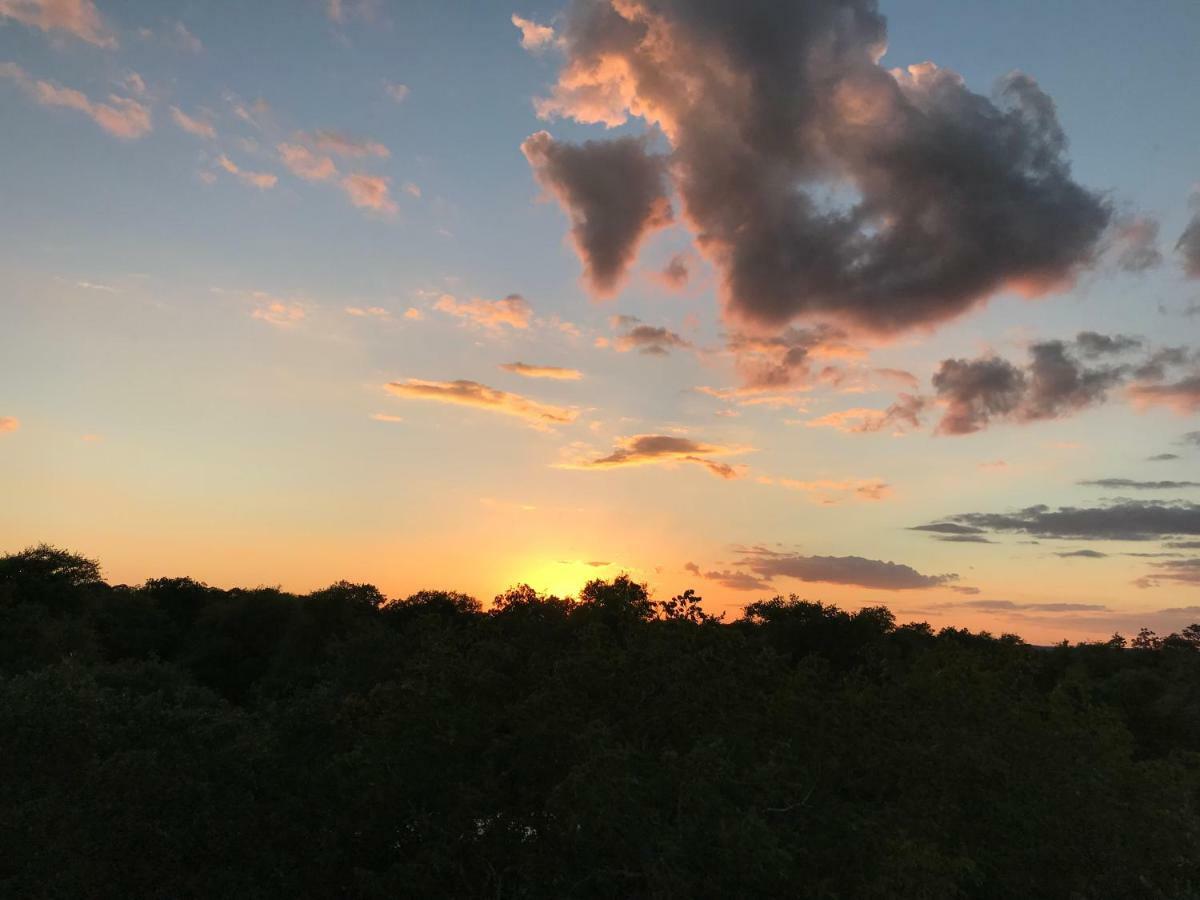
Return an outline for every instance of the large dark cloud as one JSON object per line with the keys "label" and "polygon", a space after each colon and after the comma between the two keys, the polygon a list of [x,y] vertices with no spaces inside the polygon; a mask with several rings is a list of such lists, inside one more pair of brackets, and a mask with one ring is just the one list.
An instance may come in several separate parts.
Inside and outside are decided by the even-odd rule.
{"label": "large dark cloud", "polygon": [[665,185],[665,158],[648,152],[645,139],[625,138],[607,141],[589,141],[579,145],[557,142],[544,130],[529,137],[521,147],[542,187],[555,195],[572,220],[572,238],[584,263],[587,280],[598,294],[611,294],[617,287],[646,233],[671,223],[673,216]]}
{"label": "large dark cloud", "polygon": [[1145,501],[1121,499],[1099,507],[1062,507],[1054,510],[1045,505],[1032,506],[1010,513],[967,513],[946,517],[944,521],[924,526],[917,526],[919,530],[942,531],[949,525],[966,526],[986,532],[1022,533],[1041,538],[1143,541],[1183,536],[1200,535],[1200,504],[1181,500],[1165,501]]}
{"label": "large dark cloud", "polygon": [[925,575],[907,565],[855,556],[836,557],[830,556],[809,556],[786,554],[759,550],[745,556],[744,565],[760,577],[768,580],[780,577],[794,578],[800,581],[850,585],[883,590],[908,590],[946,586],[958,579],[956,574]]}
{"label": "large dark cloud", "polygon": [[[615,126],[635,115],[661,127],[673,149],[671,170],[699,245],[721,272],[725,305],[732,316],[758,325],[779,326],[801,316],[831,317],[873,332],[892,333],[952,318],[1007,287],[1037,294],[1061,285],[1092,261],[1111,215],[1104,199],[1073,181],[1053,101],[1029,76],[1015,72],[1000,80],[991,98],[969,91],[957,74],[928,63],[890,71],[879,64],[887,42],[886,23],[874,0],[746,0],[737,4],[712,0],[578,0],[569,10],[563,31],[564,66],[552,94],[537,104],[541,114]],[[623,247],[640,233],[636,217],[616,216],[625,225]],[[625,208],[626,197],[597,191],[596,203]],[[595,156],[595,150],[575,157],[582,164]],[[562,146],[535,135],[541,146]]]}

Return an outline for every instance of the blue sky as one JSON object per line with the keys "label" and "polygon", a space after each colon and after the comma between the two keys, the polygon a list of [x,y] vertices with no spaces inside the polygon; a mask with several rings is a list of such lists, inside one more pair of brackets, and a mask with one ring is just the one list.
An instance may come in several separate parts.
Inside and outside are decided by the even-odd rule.
{"label": "blue sky", "polygon": [[[488,596],[521,579],[558,592],[626,569],[666,593],[695,585],[715,609],[734,609],[765,592],[795,592],[852,606],[882,602],[913,616],[1033,635],[1093,636],[1139,619],[1169,627],[1197,600],[1181,532],[1155,532],[1153,542],[988,530],[990,544],[936,541],[912,526],[1041,505],[1104,510],[1122,498],[1166,506],[1200,500],[1194,488],[1101,490],[1076,480],[1186,481],[1197,476],[1196,407],[1186,395],[1137,392],[1185,382],[1198,367],[1200,285],[1174,246],[1197,213],[1200,131],[1191,90],[1200,80],[1200,18],[1193,3],[879,3],[888,23],[884,69],[933,60],[982,96],[1014,69],[1035,77],[1069,140],[1070,177],[1107,207],[1105,230],[1065,280],[1030,300],[1003,286],[948,316],[884,334],[835,317],[844,337],[811,348],[804,375],[770,396],[750,384],[731,336],[752,331],[761,339],[822,324],[800,308],[787,323],[747,323],[730,312],[753,301],[727,293],[723,258],[699,245],[680,183],[668,183],[676,223],[642,232],[615,296],[598,297],[568,236],[569,184],[532,167],[521,143],[545,128],[559,147],[646,134],[651,157],[685,161],[688,146],[634,114],[620,128],[591,124],[578,107],[544,118],[534,108],[587,52],[571,28],[581,14],[561,4],[264,2],[245,5],[74,0],[55,11],[38,0],[0,0],[0,422],[0,462],[11,500],[0,514],[0,542],[9,550],[43,539],[99,556],[118,581],[185,572],[219,583],[277,581],[303,590],[343,577],[373,581],[392,594],[438,584]],[[967,434],[945,432],[950,393],[930,383],[945,360],[999,357],[1022,367],[1037,342],[1072,341],[1081,330],[1140,339],[1106,391],[1035,417],[1014,410]],[[919,425],[856,432],[822,424],[882,414],[904,393],[923,403]],[[928,580],[919,592],[865,569],[829,576],[814,559],[894,563]],[[1181,347],[1180,362],[1154,384],[1130,372],[1161,347]],[[514,362],[578,370],[579,379],[525,378],[498,367]],[[1118,262],[1133,234],[1162,259],[1132,272]],[[524,48],[513,16],[554,29],[541,47]],[[666,331],[676,343],[649,346],[617,315]],[[519,400],[568,411],[567,422],[546,424],[521,411]],[[688,266],[688,283],[669,288],[657,274],[678,253]],[[504,393],[484,398],[445,394],[458,381]],[[681,440],[641,454],[638,435]],[[288,146],[310,163],[307,178],[285,160]],[[733,466],[725,479],[695,459]],[[1083,547],[1104,557],[1060,557]]]}

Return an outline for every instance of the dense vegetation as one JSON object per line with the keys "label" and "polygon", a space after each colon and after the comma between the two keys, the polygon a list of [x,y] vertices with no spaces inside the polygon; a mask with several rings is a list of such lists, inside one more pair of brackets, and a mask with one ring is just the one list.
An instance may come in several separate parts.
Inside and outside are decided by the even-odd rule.
{"label": "dense vegetation", "polygon": [[461,593],[425,592],[389,603],[373,586],[341,583],[303,597],[268,588],[219,590],[188,579],[158,579],[136,587],[105,585],[96,564],[45,546],[0,558],[0,896],[8,897],[971,898],[1200,898],[1200,628],[1167,638],[1035,649],[1014,638],[896,624],[887,609],[842,610],[793,598],[754,603],[738,621],[713,621],[690,593],[660,603],[627,578],[591,583],[574,602],[515,588],[486,609]]}

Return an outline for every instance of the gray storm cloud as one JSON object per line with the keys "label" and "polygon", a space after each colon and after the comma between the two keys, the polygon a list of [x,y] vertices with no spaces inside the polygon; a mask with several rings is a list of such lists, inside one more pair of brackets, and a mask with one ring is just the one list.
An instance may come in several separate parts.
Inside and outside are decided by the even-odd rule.
{"label": "gray storm cloud", "polygon": [[[834,319],[858,329],[887,335],[953,318],[1005,288],[1040,294],[1063,285],[1093,261],[1112,214],[1104,199],[1073,181],[1054,103],[1030,76],[1015,72],[1000,80],[990,98],[968,90],[959,75],[930,63],[889,70],[880,65],[888,34],[875,0],[813,0],[803,3],[751,0],[736,4],[702,0],[580,0],[569,8],[562,31],[563,66],[552,92],[536,104],[540,115],[617,126],[634,116],[660,127],[671,148],[669,172],[699,246],[720,272],[727,315],[750,325],[778,327],[800,317]],[[633,138],[570,146],[541,132],[523,147],[543,185],[553,190],[572,217],[575,240],[593,285],[601,292],[613,289],[666,197],[660,181],[668,167]],[[627,184],[616,171],[636,173]]]}

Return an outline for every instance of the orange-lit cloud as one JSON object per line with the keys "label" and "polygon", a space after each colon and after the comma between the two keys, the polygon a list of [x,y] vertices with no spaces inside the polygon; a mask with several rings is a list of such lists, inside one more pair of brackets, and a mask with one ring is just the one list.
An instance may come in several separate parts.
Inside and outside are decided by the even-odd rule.
{"label": "orange-lit cloud", "polygon": [[921,414],[927,404],[924,398],[907,394],[901,394],[895,403],[883,410],[859,407],[834,412],[806,421],[805,426],[817,428],[831,428],[848,433],[867,433],[880,431],[887,427],[897,427],[903,424],[913,429],[921,425]]}
{"label": "orange-lit cloud", "polygon": [[471,321],[486,328],[497,330],[502,326],[508,326],[515,329],[527,329],[530,325],[532,310],[528,302],[519,294],[511,294],[502,299],[493,301],[477,298],[460,301],[450,294],[442,294],[433,306],[436,310]]}
{"label": "orange-lit cloud", "polygon": [[521,46],[527,50],[539,50],[555,42],[555,33],[552,27],[539,24],[513,13],[511,20],[512,24],[521,31]]}
{"label": "orange-lit cloud", "polygon": [[0,0],[0,19],[7,18],[44,31],[63,31],[82,41],[104,48],[116,48],[117,41],[102,19],[93,0]]}
{"label": "orange-lit cloud", "polygon": [[370,416],[371,420],[388,423],[400,423],[404,421],[403,417],[384,413],[375,413]]}
{"label": "orange-lit cloud", "polygon": [[320,181],[331,179],[338,174],[337,167],[329,156],[318,154],[303,145],[283,142],[276,146],[282,163],[294,175],[305,180]]}
{"label": "orange-lit cloud", "polygon": [[218,165],[227,172],[235,176],[244,183],[261,190],[267,190],[272,188],[277,184],[278,178],[273,174],[243,170],[226,156],[222,155],[218,159]]}
{"label": "orange-lit cloud", "polygon": [[94,102],[78,90],[31,78],[20,66],[10,62],[0,64],[0,76],[14,80],[40,104],[46,106],[73,109],[90,117],[95,123],[114,136],[126,140],[140,138],[152,130],[152,116],[150,108],[132,98],[110,94],[106,102]]}
{"label": "orange-lit cloud", "polygon": [[539,379],[566,380],[578,380],[582,378],[582,373],[575,369],[551,366],[533,365],[520,362],[501,364],[500,369],[525,377]]}
{"label": "orange-lit cloud", "polygon": [[171,106],[170,111],[173,121],[183,130],[193,135],[211,140],[216,138],[216,130],[212,123],[204,118],[190,116],[175,106]]}
{"label": "orange-lit cloud", "polygon": [[615,448],[606,456],[580,459],[561,464],[560,468],[581,469],[604,469],[648,465],[671,464],[682,462],[698,464],[708,469],[712,474],[725,479],[737,478],[740,472],[734,467],[711,458],[748,452],[750,448],[710,444],[683,437],[668,435],[640,434],[619,439]]}
{"label": "orange-lit cloud", "polygon": [[1182,415],[1195,413],[1200,410],[1200,372],[1180,379],[1175,382],[1157,384],[1153,383],[1140,383],[1132,385],[1128,390],[1131,400],[1138,406],[1143,408],[1160,405],[1170,408]]}
{"label": "orange-lit cloud", "polygon": [[0,417],[0,434],[5,433],[9,433],[17,431],[20,427],[20,421],[14,417]]}
{"label": "orange-lit cloud", "polygon": [[409,320],[418,321],[423,320],[424,316],[423,312],[419,309],[414,307],[409,307],[404,314],[404,318]]}
{"label": "orange-lit cloud", "polygon": [[398,397],[474,407],[520,418],[539,428],[573,423],[578,415],[577,410],[541,403],[516,394],[501,391],[473,381],[463,380],[444,382],[409,379],[405,382],[392,382],[385,385],[386,390]]}
{"label": "orange-lit cloud", "polygon": [[840,480],[824,479],[805,481],[779,477],[772,482],[790,490],[794,490],[812,494],[818,502],[833,503],[847,496],[866,501],[879,501],[891,497],[892,489],[890,485],[878,479],[844,479]]}
{"label": "orange-lit cloud", "polygon": [[354,206],[371,210],[389,215],[397,213],[398,207],[390,196],[390,181],[387,177],[369,175],[361,173],[353,173],[342,179],[341,184]]}
{"label": "orange-lit cloud", "polygon": [[256,307],[251,313],[252,318],[259,320],[278,327],[290,327],[295,325],[306,318],[307,312],[303,305],[295,301],[277,298],[259,290],[251,295],[256,302]]}
{"label": "orange-lit cloud", "polygon": [[347,314],[356,317],[371,317],[385,319],[390,317],[390,312],[386,309],[379,307],[369,307],[365,308],[350,306],[343,309]]}

